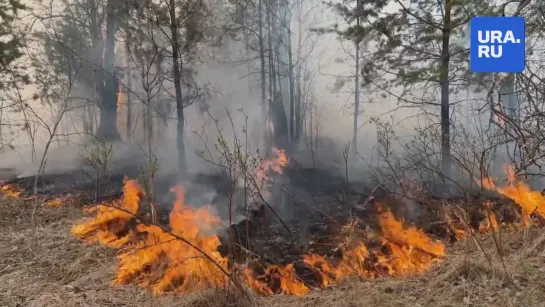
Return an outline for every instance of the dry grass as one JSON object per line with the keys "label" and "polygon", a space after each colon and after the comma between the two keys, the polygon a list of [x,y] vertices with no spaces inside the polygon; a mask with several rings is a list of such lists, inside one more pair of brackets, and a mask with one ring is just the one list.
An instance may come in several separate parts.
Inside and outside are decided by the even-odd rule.
{"label": "dry grass", "polygon": [[114,273],[115,253],[110,249],[94,246],[84,246],[70,235],[70,226],[83,215],[81,209],[68,205],[53,207],[45,206],[39,210],[35,244],[30,246],[31,227],[29,214],[31,205],[22,201],[4,200],[0,202],[0,306],[186,306],[190,307],[311,306],[337,307],[346,306],[512,306],[545,306],[545,233],[536,229],[523,233],[502,234],[503,259],[507,267],[504,271],[492,238],[488,235],[479,239],[490,261],[484,255],[472,238],[448,247],[448,254],[445,261],[426,274],[402,279],[383,279],[371,281],[348,280],[330,289],[314,291],[304,298],[281,296],[262,298],[228,289],[217,290],[181,296],[152,297],[148,292],[135,287],[111,287],[111,281]]}

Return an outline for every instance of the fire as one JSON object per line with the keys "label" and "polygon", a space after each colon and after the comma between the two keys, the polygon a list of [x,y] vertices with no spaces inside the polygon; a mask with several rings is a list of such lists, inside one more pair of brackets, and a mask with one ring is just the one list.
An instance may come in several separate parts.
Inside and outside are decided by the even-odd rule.
{"label": "fire", "polygon": [[268,296],[274,294],[274,292],[268,287],[267,283],[262,281],[254,276],[254,275],[251,269],[247,268],[246,267],[243,271],[243,275],[244,279],[250,288],[257,292],[257,293]]}
{"label": "fire", "polygon": [[317,254],[304,255],[304,263],[308,266],[313,269],[318,276],[319,282],[321,287],[325,288],[330,285],[335,283],[338,280],[344,276],[342,268],[344,262],[340,263],[339,267],[336,267],[329,263],[324,257]]}
{"label": "fire", "polygon": [[217,249],[221,242],[213,232],[220,224],[219,218],[214,215],[211,207],[204,207],[196,209],[184,205],[184,187],[178,186],[171,190],[177,195],[174,207],[170,215],[170,231],[159,226],[139,223],[134,230],[128,227],[139,209],[139,202],[144,195],[144,191],[134,179],[125,182],[124,199],[113,205],[99,205],[97,218],[73,226],[72,233],[87,242],[98,242],[111,247],[119,248],[117,275],[113,284],[119,285],[133,283],[152,290],[156,295],[168,292],[183,292],[220,286],[227,284],[227,259],[221,256]]}
{"label": "fire", "polygon": [[[197,209],[184,206],[184,189],[181,185],[171,189],[177,195],[174,207],[170,214],[170,224],[171,228],[168,232],[159,226],[141,224],[137,226],[137,232],[145,235],[145,239],[139,241],[128,250],[119,254],[119,264],[115,284],[126,284],[132,281],[141,286],[151,288],[154,294],[158,295],[166,292],[184,292],[201,289],[211,288],[226,285],[228,280],[226,275],[227,267],[227,258],[222,257],[217,249],[220,244],[219,238],[214,234],[214,229],[220,225],[220,219],[214,215],[211,207],[204,207]],[[162,268],[156,272],[147,273],[152,267]],[[179,239],[184,238],[187,242]],[[205,257],[204,252],[209,258]]]}
{"label": "fire", "polygon": [[319,255],[313,254],[305,256],[304,263],[313,269],[318,274],[320,286],[324,288],[349,276],[358,276],[362,278],[374,278],[382,275],[393,276],[405,276],[417,273],[421,273],[428,269],[433,264],[440,261],[445,255],[445,245],[439,241],[434,241],[422,231],[413,226],[406,228],[401,221],[397,220],[389,210],[380,214],[379,219],[382,235],[382,246],[390,252],[385,253],[381,250],[377,251],[369,251],[363,242],[356,242],[351,245],[347,242],[342,243],[339,247],[343,256],[336,265]]}
{"label": "fire", "polygon": [[463,226],[459,220],[453,217],[453,215],[450,211],[444,210],[442,214],[446,225],[446,230],[453,235],[456,240],[457,241],[461,240],[466,237],[467,234]]}
{"label": "fire", "polygon": [[17,198],[21,196],[22,191],[18,186],[11,184],[4,184],[6,185],[2,185],[1,187],[2,195],[3,193],[6,197],[13,198]]}
{"label": "fire", "polygon": [[527,226],[530,224],[531,216],[532,214],[536,214],[545,219],[545,196],[538,191],[532,190],[528,185],[523,182],[517,181],[513,167],[509,165],[504,167],[508,178],[508,184],[502,187],[497,187],[490,178],[484,178],[481,182],[483,187],[489,190],[493,190],[513,200],[516,204],[520,206],[522,210],[523,223]]}
{"label": "fire", "polygon": [[122,199],[111,204],[102,204],[91,208],[88,212],[96,212],[96,217],[73,226],[71,231],[77,237],[88,243],[99,243],[110,247],[117,248],[121,247],[131,240],[129,235],[121,235],[127,230],[132,219],[137,213],[139,206],[139,202],[145,193],[136,180],[125,180]]}
{"label": "fire", "polygon": [[[234,270],[237,266],[219,252],[220,242],[217,232],[223,225],[211,206],[195,208],[185,203],[185,187],[177,186],[171,190],[177,197],[170,215],[168,228],[144,220],[138,216],[141,212],[140,202],[145,200],[145,192],[136,180],[125,179],[123,199],[110,203],[103,203],[87,211],[96,213],[96,217],[86,220],[73,226],[72,233],[86,243],[99,243],[119,250],[115,285],[133,284],[149,289],[156,295],[167,293],[178,293],[225,286],[234,278],[242,281],[250,288],[263,295],[282,294],[304,296],[310,291],[309,285],[297,275],[295,263],[267,265],[259,271],[243,264],[240,270]],[[336,247],[340,256],[333,260],[312,252],[301,257],[302,263],[314,272],[318,287],[325,288],[349,276],[371,279],[382,276],[403,276],[423,272],[445,256],[445,247],[443,243],[435,241],[414,226],[406,227],[390,211],[379,211],[379,222],[382,246],[377,250],[369,250],[361,238],[355,238],[351,235],[356,224],[350,222],[342,232],[346,239]],[[289,164],[285,151],[275,149],[276,157],[262,162],[261,179],[268,180],[268,171],[282,173],[282,168]]]}
{"label": "fire", "polygon": [[263,275],[256,277],[250,269],[246,268],[243,273],[246,284],[252,289],[258,293],[264,295],[271,295],[275,293],[268,284],[270,283],[274,284],[279,288],[279,292],[282,294],[300,296],[306,295],[310,290],[299,277],[298,277],[293,264],[289,264],[285,266],[277,265],[270,265],[266,267]]}
{"label": "fire", "polygon": [[[0,185],[0,189],[1,193],[6,197],[11,198],[21,198],[23,191],[18,185],[14,184],[3,184],[5,185]],[[65,203],[69,199],[73,196],[71,195],[67,195],[62,197],[58,197],[45,200],[38,195],[38,200],[42,201],[43,199],[43,204],[48,205],[54,207],[58,207]],[[34,200],[34,195],[28,195],[21,199],[26,201],[30,200]]]}
{"label": "fire", "polygon": [[63,197],[58,197],[44,201],[46,202],[43,202],[47,205],[54,207],[59,207],[63,205],[68,200],[72,198],[71,194]]}
{"label": "fire", "polygon": [[423,272],[429,268],[432,264],[442,259],[445,255],[445,246],[442,242],[434,241],[422,231],[413,226],[405,228],[402,222],[395,219],[390,211],[386,211],[380,215],[379,221],[383,236],[383,244],[391,249],[391,257],[387,258],[379,257],[379,263],[388,268],[389,275],[394,276],[403,276]]}
{"label": "fire", "polygon": [[[98,243],[119,249],[117,270],[114,285],[133,284],[149,289],[156,295],[167,293],[180,293],[197,290],[224,286],[228,284],[230,276],[227,257],[222,256],[218,250],[220,241],[216,233],[221,224],[212,207],[207,206],[196,209],[185,204],[184,186],[177,186],[171,190],[177,197],[170,215],[169,229],[137,220],[136,215],[139,211],[140,201],[144,199],[144,191],[135,180],[125,180],[123,199],[111,204],[102,204],[89,211],[96,212],[96,217],[83,221],[72,228],[73,234],[87,243]],[[323,256],[312,254],[303,256],[303,263],[314,271],[319,282],[319,286],[324,288],[348,276],[359,276],[363,278],[374,278],[382,275],[401,276],[422,272],[444,256],[445,251],[442,243],[434,241],[415,227],[404,227],[402,222],[395,219],[390,211],[381,212],[379,220],[383,238],[383,249],[370,252],[362,241],[346,240],[338,248],[342,256],[338,261],[328,261]],[[264,295],[278,293],[301,296],[305,295],[311,290],[297,274],[295,264],[271,265],[264,268],[261,276],[255,276],[253,271],[246,265],[239,273],[247,286]],[[384,247],[389,251],[383,253]]]}
{"label": "fire", "polygon": [[269,169],[276,173],[282,174],[282,168],[288,165],[288,157],[283,149],[279,149],[273,148],[273,150],[276,155],[276,159],[268,159],[263,161],[257,175],[260,180],[266,179],[267,176],[266,173]]}
{"label": "fire", "polygon": [[270,172],[273,172],[279,174],[283,174],[283,167],[287,166],[289,161],[285,150],[281,149],[273,148],[273,150],[275,157],[271,159],[267,159],[260,162],[257,166],[253,175],[254,184],[250,187],[251,194],[256,195],[260,194],[266,199],[270,197],[270,191],[264,187],[271,181]]}
{"label": "fire", "polygon": [[496,233],[499,229],[499,225],[495,214],[492,209],[492,203],[488,201],[486,202],[485,203],[486,215],[487,215],[485,219],[479,226],[479,231],[482,233],[486,233],[492,230]]}

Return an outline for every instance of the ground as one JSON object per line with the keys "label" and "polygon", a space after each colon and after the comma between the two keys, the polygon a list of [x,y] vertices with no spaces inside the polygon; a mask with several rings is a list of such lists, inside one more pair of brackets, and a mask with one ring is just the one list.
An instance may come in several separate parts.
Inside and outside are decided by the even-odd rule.
{"label": "ground", "polygon": [[448,246],[445,260],[426,273],[418,276],[372,280],[348,280],[327,290],[315,290],[303,298],[277,295],[270,297],[237,294],[233,295],[234,291],[218,290],[203,293],[173,296],[154,297],[145,290],[130,286],[111,286],[115,265],[115,251],[97,246],[86,246],[75,239],[70,232],[71,225],[83,216],[82,208],[69,203],[59,207],[41,206],[38,211],[37,226],[34,232],[31,221],[32,203],[19,200],[3,199],[0,203],[0,306],[137,306],[194,306],[205,307],[236,306],[307,307],[398,306],[545,306],[545,252],[545,233],[538,229],[522,232],[505,232],[501,234],[501,246],[504,268],[491,235],[472,237]]}

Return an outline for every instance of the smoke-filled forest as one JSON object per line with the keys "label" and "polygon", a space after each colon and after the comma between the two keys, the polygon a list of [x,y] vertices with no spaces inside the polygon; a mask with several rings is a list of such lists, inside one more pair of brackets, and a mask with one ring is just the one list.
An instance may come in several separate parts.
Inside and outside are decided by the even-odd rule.
{"label": "smoke-filled forest", "polygon": [[[545,185],[543,165],[545,156],[545,80],[542,41],[545,35],[545,2],[539,0],[69,0],[0,0],[0,306],[173,306],[206,307],[239,306],[544,306],[545,282]],[[522,73],[475,73],[470,70],[470,20],[478,16],[524,17],[526,65]]]}

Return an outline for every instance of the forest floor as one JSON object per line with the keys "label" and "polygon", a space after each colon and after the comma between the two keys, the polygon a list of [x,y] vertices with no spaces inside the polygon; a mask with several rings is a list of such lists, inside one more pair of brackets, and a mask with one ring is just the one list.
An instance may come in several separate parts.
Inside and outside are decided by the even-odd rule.
{"label": "forest floor", "polygon": [[10,307],[15,306],[187,306],[194,307],[247,306],[334,307],[351,306],[545,306],[545,232],[536,229],[522,233],[502,233],[503,266],[491,235],[470,238],[448,246],[446,259],[425,274],[404,278],[386,278],[375,280],[347,280],[326,290],[315,290],[305,297],[276,296],[244,299],[231,296],[226,300],[226,291],[214,291],[187,295],[154,297],[145,290],[132,286],[112,286],[115,266],[115,251],[104,247],[84,245],[72,236],[70,229],[74,222],[83,217],[82,209],[67,203],[59,207],[44,206],[39,208],[37,216],[37,227],[34,231],[31,221],[32,203],[20,200],[4,199],[0,201],[0,306]]}

